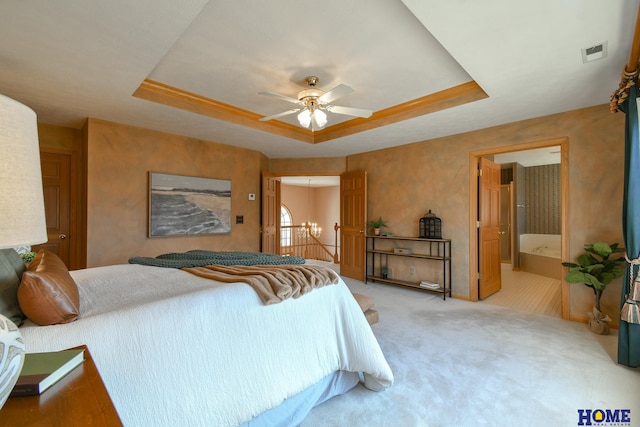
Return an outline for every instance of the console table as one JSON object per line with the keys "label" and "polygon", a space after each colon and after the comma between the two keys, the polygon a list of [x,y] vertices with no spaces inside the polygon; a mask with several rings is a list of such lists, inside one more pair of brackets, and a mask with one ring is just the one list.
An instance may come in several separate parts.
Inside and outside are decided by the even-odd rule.
{"label": "console table", "polygon": [[[366,275],[365,282],[370,281],[442,294],[444,300],[448,294],[451,298],[451,239],[434,239],[394,236],[377,236],[367,235],[366,260]],[[407,260],[411,259],[418,262],[435,262],[440,264],[438,283],[431,286],[416,277],[410,277],[405,279],[387,277],[382,271],[383,267],[389,267],[390,260],[394,258],[403,258]],[[407,250],[397,247],[401,245],[412,246]],[[415,273],[415,266],[411,266],[409,270]]]}

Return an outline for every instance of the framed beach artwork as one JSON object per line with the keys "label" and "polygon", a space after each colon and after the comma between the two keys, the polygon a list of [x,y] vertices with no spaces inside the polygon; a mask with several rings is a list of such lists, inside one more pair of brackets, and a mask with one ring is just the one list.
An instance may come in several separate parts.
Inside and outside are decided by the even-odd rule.
{"label": "framed beach artwork", "polygon": [[219,179],[174,175],[149,172],[149,237],[223,234],[231,232],[231,181]]}

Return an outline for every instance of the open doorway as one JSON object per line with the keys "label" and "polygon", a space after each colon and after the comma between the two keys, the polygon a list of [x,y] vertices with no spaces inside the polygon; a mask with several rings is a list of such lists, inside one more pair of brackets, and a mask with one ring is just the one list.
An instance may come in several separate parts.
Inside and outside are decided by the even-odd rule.
{"label": "open doorway", "polygon": [[[339,185],[331,190],[338,193],[339,197],[328,199],[333,202],[319,202],[315,212],[325,211],[335,215],[337,212],[338,218],[327,223],[333,223],[334,249],[332,256],[333,264],[339,264],[339,274],[364,282],[365,275],[365,254],[366,203],[367,174],[363,169],[342,173],[339,177]],[[275,253],[281,253],[283,244],[280,240],[281,204],[281,180],[286,177],[265,174],[262,178],[262,250],[271,250]],[[297,197],[291,200],[306,200],[310,212],[316,199],[311,196],[311,190],[313,183],[308,176],[301,177],[307,184],[306,191],[307,197]],[[320,244],[319,233],[316,237],[308,226],[297,226],[305,236],[305,241],[311,241]],[[290,206],[287,210],[292,222],[299,220],[291,215]],[[322,228],[320,221],[312,221],[308,214],[309,222],[314,222]],[[322,243],[322,250],[330,253]]]}
{"label": "open doorway", "polygon": [[[470,154],[470,236],[477,236],[479,228],[479,195],[477,175],[478,165],[482,157],[503,165],[502,174],[511,173],[517,175],[502,182],[500,189],[501,198],[505,195],[510,198],[508,209],[501,203],[501,214],[507,211],[508,218],[500,223],[501,251],[509,250],[508,256],[500,255],[500,264],[505,274],[504,280],[515,280],[513,275],[523,272],[520,277],[534,278],[546,278],[541,274],[559,276],[562,272],[560,265],[561,259],[565,259],[568,251],[567,221],[568,215],[568,141],[565,137],[557,139],[477,151]],[[525,199],[526,187],[521,186],[527,173],[548,173],[545,169],[556,170],[559,187],[557,198],[557,212],[551,222],[540,217],[550,203],[532,197]],[[478,284],[482,266],[488,264],[483,258],[482,248],[477,239],[472,237],[470,241],[470,300],[479,301]],[[562,317],[568,319],[568,286],[563,280],[554,279],[560,294],[554,298]],[[552,153],[560,163],[556,166],[534,165],[536,156],[546,156]],[[548,256],[540,254],[543,249],[553,251],[558,261],[539,265],[540,261],[549,261]],[[536,218],[527,222],[527,213]],[[541,229],[536,229],[534,222],[542,224]],[[523,253],[523,249],[533,253],[529,255]],[[552,244],[558,245],[557,249],[551,249]],[[520,247],[527,244],[527,248]]]}
{"label": "open doorway", "polygon": [[321,261],[334,264],[339,263],[339,234],[334,227],[340,221],[340,176],[283,176],[281,180],[281,212],[286,221],[281,220],[280,236],[281,240],[280,246],[283,254],[302,256],[307,259]]}

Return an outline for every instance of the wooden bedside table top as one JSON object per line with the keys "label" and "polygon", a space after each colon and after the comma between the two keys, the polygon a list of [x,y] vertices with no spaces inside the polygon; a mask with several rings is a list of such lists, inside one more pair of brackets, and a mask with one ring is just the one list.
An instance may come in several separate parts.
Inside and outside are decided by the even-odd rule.
{"label": "wooden bedside table top", "polygon": [[40,395],[24,397],[10,397],[0,411],[0,427],[31,426],[62,426],[66,427],[91,425],[96,426],[123,426],[109,395],[86,346],[79,346],[85,350],[85,361],[57,383]]}

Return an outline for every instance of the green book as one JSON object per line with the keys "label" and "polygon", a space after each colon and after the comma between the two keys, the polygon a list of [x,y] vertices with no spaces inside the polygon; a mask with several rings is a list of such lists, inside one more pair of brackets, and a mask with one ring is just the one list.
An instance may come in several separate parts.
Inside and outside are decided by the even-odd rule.
{"label": "green book", "polygon": [[78,366],[84,361],[84,349],[70,349],[56,352],[30,353],[25,354],[25,360],[19,378],[9,397],[20,396],[29,396],[41,394]]}

